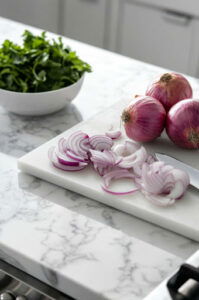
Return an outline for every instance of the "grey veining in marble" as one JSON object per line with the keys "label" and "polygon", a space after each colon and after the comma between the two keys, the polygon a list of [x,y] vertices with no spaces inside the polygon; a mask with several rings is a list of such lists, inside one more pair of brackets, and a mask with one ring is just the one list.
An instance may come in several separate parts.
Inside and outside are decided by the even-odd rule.
{"label": "grey veining in marble", "polygon": [[[152,78],[165,71],[164,69],[137,61],[68,39],[65,39],[66,43],[71,45],[79,54],[83,58],[89,62],[93,68],[93,73],[89,74],[78,97],[74,100],[73,105],[68,105],[64,110],[57,113],[43,117],[25,117],[12,114],[7,112],[0,108],[0,152],[6,153],[15,157],[19,157],[40,145],[65,130],[74,125],[82,119],[86,119],[90,117],[94,114],[120,100],[127,98],[131,99],[132,95],[144,93],[147,85]],[[187,239],[156,226],[145,222],[121,212],[103,205],[79,195],[58,188],[54,190],[53,195],[49,195],[49,199],[66,207],[74,211],[97,220],[114,228],[120,229],[130,235],[150,243],[184,258],[186,258],[198,249],[198,244]],[[18,42],[24,29],[28,28],[37,33],[39,30],[28,26],[0,18],[0,42],[2,42],[6,37]],[[199,94],[199,87],[198,79],[190,78],[191,83],[193,87],[195,96]],[[41,182],[36,180],[38,185]]]}
{"label": "grey veining in marble", "polygon": [[101,300],[105,299],[116,300],[140,300],[181,263],[181,259],[150,245],[128,236],[117,230],[67,209],[50,201],[53,196],[57,197],[57,191],[61,189],[28,175],[19,173],[16,168],[16,159],[6,155],[0,154],[0,161],[1,168],[0,173],[1,182],[0,189],[0,242],[1,248],[0,257],[75,298],[79,300]]}
{"label": "grey veining in marble", "polygon": [[[171,276],[168,278],[162,283],[153,291],[145,298],[143,299],[146,300],[170,300],[171,298],[169,294],[169,292],[166,286],[168,280]],[[199,251],[198,251],[188,259],[186,263],[187,263],[193,266],[198,268],[199,266]]]}
{"label": "grey veining in marble", "polygon": [[[65,109],[57,113],[43,117],[26,117],[10,114],[0,107],[0,152],[9,154],[9,156],[0,155],[0,242],[1,246],[0,257],[14,264],[65,292],[81,300],[99,300],[103,299],[132,300],[142,299],[150,291],[182,261],[178,258],[141,241],[136,240],[135,237],[148,242],[183,258],[187,257],[198,248],[198,244],[187,239],[81,196],[30,176],[16,172],[16,159],[74,125],[82,119],[84,120],[122,99],[130,98],[135,94],[142,94],[152,77],[165,71],[160,68],[107,52],[103,50],[67,39],[64,41],[77,51],[80,56],[91,64],[93,68],[93,73],[87,76],[81,92],[71,105],[67,105]],[[17,42],[24,29],[28,28],[35,32],[40,30],[0,18],[0,43],[6,38],[12,39]],[[198,80],[191,79],[195,94],[198,92]]]}

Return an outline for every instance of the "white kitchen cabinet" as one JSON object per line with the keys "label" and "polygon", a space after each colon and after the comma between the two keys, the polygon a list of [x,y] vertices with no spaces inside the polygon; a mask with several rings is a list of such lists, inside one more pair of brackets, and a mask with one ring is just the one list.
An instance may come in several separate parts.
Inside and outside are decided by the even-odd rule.
{"label": "white kitchen cabinet", "polygon": [[15,20],[26,24],[31,25],[42,28],[42,29],[50,31],[57,33],[59,32],[59,9],[60,11],[59,4],[60,0],[0,0],[0,16]]}
{"label": "white kitchen cabinet", "polygon": [[190,61],[193,59],[192,54],[192,50],[194,42],[194,31],[196,31],[196,27],[195,18],[190,15],[167,10],[151,6],[144,5],[128,0],[120,1],[118,24],[118,32],[116,44],[116,51],[134,58],[137,59],[181,72],[188,73],[196,76],[196,71]]}
{"label": "white kitchen cabinet", "polygon": [[105,47],[106,41],[106,35],[107,15],[109,8],[110,1],[104,0],[65,0],[62,15],[63,30],[63,34],[68,37],[94,45],[100,47]]}

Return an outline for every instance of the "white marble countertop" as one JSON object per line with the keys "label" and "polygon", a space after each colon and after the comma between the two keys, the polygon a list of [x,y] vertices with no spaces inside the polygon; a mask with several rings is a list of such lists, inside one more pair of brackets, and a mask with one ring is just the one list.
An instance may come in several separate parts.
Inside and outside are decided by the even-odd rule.
{"label": "white marble countertop", "polygon": [[[199,244],[190,240],[89,199],[28,176],[17,173],[15,165],[17,158],[74,125],[82,119],[86,119],[121,99],[143,93],[149,81],[155,76],[166,70],[71,40],[63,40],[77,51],[79,55],[93,66],[93,73],[89,74],[80,93],[73,103],[58,113],[43,117],[24,117],[8,113],[0,107],[0,164],[1,168],[0,207],[0,237],[1,249],[0,256],[5,257],[5,253],[14,264],[20,264],[20,266],[43,280],[47,281],[65,291],[64,279],[69,281],[70,294],[80,300],[115,299],[133,299],[141,299],[172,270],[176,267],[181,260],[186,258],[198,249]],[[7,38],[17,41],[26,27],[37,33],[35,28],[0,18],[0,42]],[[95,271],[96,265],[102,280],[105,269],[111,280],[104,280],[96,286],[92,280],[96,281],[92,275]],[[199,83],[197,79],[190,78],[195,94],[199,91]],[[106,255],[111,258],[112,250],[115,255],[108,274]],[[80,292],[75,285],[76,279],[84,287]],[[145,251],[152,254],[147,256],[151,263],[145,261]],[[145,243],[140,242],[136,238],[162,249],[157,249]],[[84,268],[90,270],[88,278],[84,273]],[[145,279],[146,285],[142,283],[146,269],[148,273]],[[33,237],[37,247],[32,250]],[[102,250],[104,244],[104,254],[96,250],[96,247]],[[134,268],[138,270],[137,275],[133,275]],[[88,262],[98,262],[102,264],[93,263],[89,266]],[[13,259],[14,248],[17,256]],[[88,289],[92,295],[88,298]],[[170,251],[170,255],[162,250]],[[158,271],[158,279],[154,272]],[[57,283],[58,270],[60,275]],[[115,269],[122,271],[118,274]],[[172,255],[177,255],[179,259]]]}

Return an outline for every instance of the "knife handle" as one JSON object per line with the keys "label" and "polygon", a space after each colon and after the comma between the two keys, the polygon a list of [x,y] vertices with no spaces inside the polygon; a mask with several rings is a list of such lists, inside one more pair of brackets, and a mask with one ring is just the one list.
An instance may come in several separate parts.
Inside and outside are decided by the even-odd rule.
{"label": "knife handle", "polygon": [[[182,264],[178,272],[171,277],[167,283],[167,287],[169,291],[170,295],[173,300],[199,300],[199,269],[192,266],[188,264]],[[196,281],[196,283],[190,287],[189,288],[186,292],[185,294],[180,291],[180,288],[190,279],[192,279]]]}

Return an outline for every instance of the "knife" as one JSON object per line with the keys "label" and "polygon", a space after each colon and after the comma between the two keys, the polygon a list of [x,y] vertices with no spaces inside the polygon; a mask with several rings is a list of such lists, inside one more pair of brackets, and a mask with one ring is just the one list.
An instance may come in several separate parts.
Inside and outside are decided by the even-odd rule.
{"label": "knife", "polygon": [[155,153],[156,158],[160,161],[163,161],[164,163],[169,164],[176,168],[180,169],[184,171],[189,174],[190,180],[190,184],[198,189],[199,189],[199,170],[192,167],[172,157],[165,154],[159,153]]}

